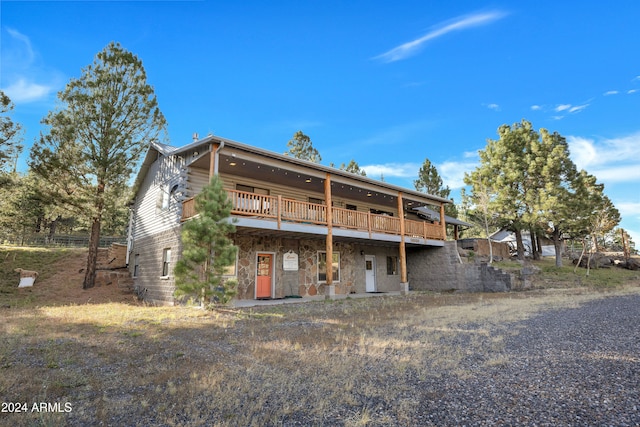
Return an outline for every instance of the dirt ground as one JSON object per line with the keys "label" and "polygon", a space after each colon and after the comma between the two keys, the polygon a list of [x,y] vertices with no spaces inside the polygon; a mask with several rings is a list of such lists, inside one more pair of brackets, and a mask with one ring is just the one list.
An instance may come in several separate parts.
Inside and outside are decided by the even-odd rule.
{"label": "dirt ground", "polygon": [[75,251],[57,262],[52,268],[56,272],[53,276],[43,279],[37,279],[32,287],[18,289],[18,293],[26,298],[31,297],[37,305],[54,305],[102,304],[111,302],[124,303],[138,305],[139,303],[135,295],[127,290],[121,289],[114,285],[100,286],[85,290],[82,287],[86,265],[87,251]]}

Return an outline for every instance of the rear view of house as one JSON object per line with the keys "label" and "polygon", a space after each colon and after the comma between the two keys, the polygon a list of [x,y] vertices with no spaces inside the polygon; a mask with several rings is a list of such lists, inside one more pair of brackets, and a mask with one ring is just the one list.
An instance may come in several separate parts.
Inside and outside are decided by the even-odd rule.
{"label": "rear view of house", "polygon": [[135,197],[132,204],[129,237],[129,267],[138,290],[148,301],[172,305],[174,288],[173,268],[181,253],[181,225],[196,215],[194,198],[215,174],[219,175],[233,205],[232,216],[237,230],[232,239],[239,250],[235,264],[225,273],[239,281],[238,299],[282,298],[288,296],[332,295],[369,292],[408,291],[409,285],[411,258],[424,256],[424,248],[442,248],[445,244],[445,222],[424,220],[415,209],[429,205],[440,211],[440,218],[445,218],[443,207],[448,200],[392,185],[355,174],[265,150],[211,135],[180,148],[151,143],[135,183]]}

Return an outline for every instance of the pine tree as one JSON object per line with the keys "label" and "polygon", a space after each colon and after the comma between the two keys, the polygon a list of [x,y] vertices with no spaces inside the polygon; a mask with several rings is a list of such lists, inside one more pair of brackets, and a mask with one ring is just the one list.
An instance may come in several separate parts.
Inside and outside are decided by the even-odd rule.
{"label": "pine tree", "polygon": [[351,173],[363,176],[366,176],[366,171],[363,169],[361,169],[356,161],[352,159],[349,163],[350,164],[344,165],[346,164],[342,163],[339,169],[344,170]]}
{"label": "pine tree", "polygon": [[500,126],[498,130],[499,140],[488,140],[485,149],[479,151],[480,165],[464,180],[467,184],[472,186],[472,193],[487,188],[491,188],[495,190],[489,209],[496,217],[496,225],[514,232],[516,239],[518,258],[523,260],[525,251],[522,239],[522,230],[532,222],[531,214],[533,210],[530,204],[536,193],[534,189],[538,184],[537,175],[531,173],[530,167],[535,161],[532,149],[539,137],[529,122],[524,120],[520,123],[516,123],[512,126],[504,125]]}
{"label": "pine tree", "polygon": [[294,135],[292,139],[288,141],[287,146],[290,148],[284,153],[299,159],[307,160],[316,163],[320,163],[322,159],[318,150],[314,148],[311,139],[301,131],[297,131]]}
{"label": "pine tree", "polygon": [[83,70],[80,78],[72,79],[58,95],[62,109],[50,112],[43,122],[50,129],[32,146],[30,167],[43,178],[55,186],[55,197],[69,209],[90,219],[90,240],[83,288],[92,288],[95,283],[97,255],[103,217],[111,201],[119,196],[132,173],[149,141],[155,139],[164,131],[166,124],[155,97],[153,87],[147,83],[145,70],[140,59],[117,43],[112,42],[102,51],[97,54],[93,64]]}
{"label": "pine tree", "polygon": [[228,236],[235,231],[235,226],[229,221],[232,205],[219,177],[215,174],[209,183],[196,198],[196,207],[197,215],[185,223],[181,234],[183,247],[181,259],[177,262],[174,271],[176,282],[176,297],[191,297],[199,299],[202,307],[209,299],[224,304],[231,300],[236,293],[237,282],[232,280],[223,281],[223,275],[226,267],[232,265],[235,260],[237,248]]}
{"label": "pine tree", "polygon": [[[426,157],[418,173],[418,179],[414,180],[414,186],[416,190],[432,195],[438,196],[444,198],[450,198],[450,190],[449,186],[444,186],[443,181],[435,165]],[[456,205],[453,203],[445,204],[445,214],[456,219],[458,214]]]}
{"label": "pine tree", "polygon": [[[9,97],[4,92],[0,90],[0,173],[4,173],[7,167],[11,162],[16,160],[23,148],[20,144],[22,128],[20,124],[13,122],[9,116],[4,114],[9,113],[13,110],[14,106]],[[10,180],[5,177],[6,181],[5,184]]]}

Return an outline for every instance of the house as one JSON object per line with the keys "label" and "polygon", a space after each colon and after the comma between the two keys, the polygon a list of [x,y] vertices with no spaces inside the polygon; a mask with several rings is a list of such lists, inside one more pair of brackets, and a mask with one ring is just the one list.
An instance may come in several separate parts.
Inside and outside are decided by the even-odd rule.
{"label": "house", "polygon": [[443,248],[446,237],[445,222],[421,219],[415,208],[428,205],[436,207],[444,218],[444,206],[449,200],[393,185],[366,177],[214,136],[209,136],[179,148],[152,142],[149,147],[134,185],[128,241],[128,263],[137,291],[149,301],[160,304],[173,304],[174,282],[173,269],[181,253],[181,226],[196,215],[194,198],[216,173],[221,177],[233,205],[232,216],[237,230],[231,238],[238,249],[237,261],[226,272],[239,281],[237,299],[281,298],[291,296],[335,295],[354,293],[396,291],[406,292],[409,288],[408,264],[420,265],[418,258],[424,255],[424,248]]}

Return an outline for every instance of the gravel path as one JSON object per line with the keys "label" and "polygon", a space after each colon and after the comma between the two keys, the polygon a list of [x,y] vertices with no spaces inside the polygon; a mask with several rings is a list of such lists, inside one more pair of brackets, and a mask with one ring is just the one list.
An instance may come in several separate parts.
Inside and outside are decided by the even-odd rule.
{"label": "gravel path", "polygon": [[[422,391],[420,412],[412,415],[417,424],[427,425],[510,426],[640,426],[640,296],[624,296],[596,300],[579,308],[547,311],[528,320],[509,325],[519,330],[519,334],[507,335],[504,348],[505,362],[498,366],[492,366],[463,379],[447,377],[417,385],[416,389]],[[468,367],[473,371],[474,361],[470,360]]]}

